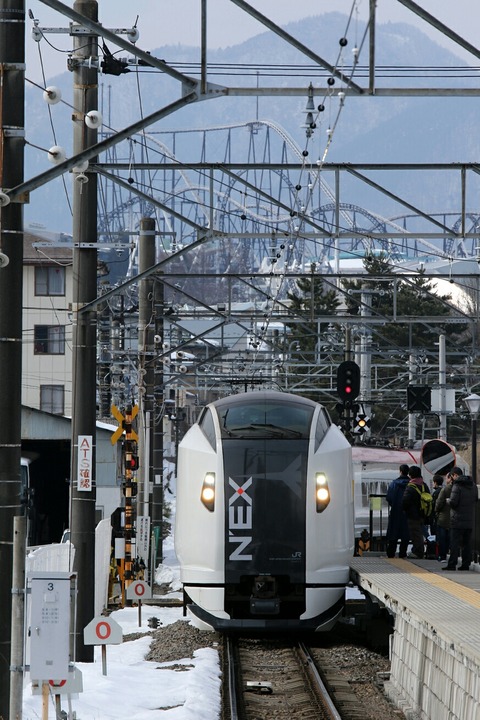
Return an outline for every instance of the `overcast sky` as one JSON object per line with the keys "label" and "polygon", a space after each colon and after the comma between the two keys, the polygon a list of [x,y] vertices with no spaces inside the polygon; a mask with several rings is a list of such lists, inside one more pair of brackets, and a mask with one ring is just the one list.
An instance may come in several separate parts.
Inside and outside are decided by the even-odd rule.
{"label": "overcast sky", "polygon": [[[200,20],[201,0],[103,0],[98,0],[99,21],[108,28],[133,26],[138,15],[138,27],[140,34],[138,46],[145,50],[151,50],[166,44],[200,45]],[[226,47],[243,41],[265,30],[266,28],[229,0],[207,0],[208,30],[208,46],[212,48]],[[417,4],[426,10],[474,45],[479,46],[480,12],[480,0],[417,0]],[[252,6],[278,24],[284,24],[310,16],[335,11],[350,13],[354,0],[249,0]],[[455,48],[449,41],[406,8],[397,0],[377,0],[377,17],[379,22],[407,22],[417,26],[439,43],[456,52]],[[66,28],[70,20],[38,0],[27,0],[26,6],[39,21],[40,27]],[[31,21],[27,19],[26,51],[27,55],[27,77],[37,82],[41,81],[40,66],[37,47],[30,35]],[[41,47],[47,78],[60,73],[66,69],[66,57],[52,49],[42,40]],[[369,0],[357,0],[354,16],[364,20],[368,17]],[[47,38],[54,46],[67,48],[70,40],[68,36],[48,34]],[[473,64],[480,65],[480,61],[469,55],[468,60]],[[64,4],[70,7],[75,6],[73,0],[67,0]],[[463,52],[460,57],[467,59]]]}

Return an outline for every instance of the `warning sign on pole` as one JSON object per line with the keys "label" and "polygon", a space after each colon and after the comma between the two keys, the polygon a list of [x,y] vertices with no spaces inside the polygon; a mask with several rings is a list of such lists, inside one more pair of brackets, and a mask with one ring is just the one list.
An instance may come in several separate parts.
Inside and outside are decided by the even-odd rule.
{"label": "warning sign on pole", "polygon": [[121,644],[123,640],[123,634],[121,626],[111,618],[102,616],[93,619],[84,629],[84,641],[85,645],[96,645]]}
{"label": "warning sign on pole", "polygon": [[150,534],[150,516],[137,516],[136,527],[137,532],[136,541],[136,552],[139,558],[143,559],[146,566],[148,566],[149,562]]}
{"label": "warning sign on pole", "polygon": [[[75,667],[68,675],[66,679],[58,680],[48,680],[48,686],[52,695],[75,694],[83,692],[83,679],[81,671]],[[42,683],[37,680],[32,680],[32,695],[42,695]]]}
{"label": "warning sign on pole", "polygon": [[92,491],[93,464],[92,462],[93,452],[93,437],[89,435],[78,435],[78,450],[77,473],[77,491]]}
{"label": "warning sign on pole", "polygon": [[133,440],[138,442],[138,435],[132,427],[132,423],[138,413],[139,409],[138,404],[126,409],[125,414],[124,414],[113,404],[111,408],[112,413],[119,423],[119,426],[111,437],[111,442],[113,446],[122,436],[125,431],[127,440]]}
{"label": "warning sign on pole", "polygon": [[151,587],[145,582],[140,580],[135,580],[127,587],[126,594],[127,599],[132,600],[141,600],[150,599],[152,595]]}

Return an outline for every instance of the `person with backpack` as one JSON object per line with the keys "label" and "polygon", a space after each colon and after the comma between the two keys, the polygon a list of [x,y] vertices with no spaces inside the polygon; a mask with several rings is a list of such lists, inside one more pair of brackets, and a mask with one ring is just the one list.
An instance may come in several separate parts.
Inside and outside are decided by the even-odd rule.
{"label": "person with backpack", "polygon": [[451,472],[453,480],[451,495],[447,502],[450,507],[450,555],[447,565],[441,570],[448,571],[457,571],[457,563],[461,549],[462,562],[458,570],[469,571],[472,558],[472,538],[475,516],[475,509],[478,498],[477,485],[470,476],[463,474],[461,467],[454,467]]}
{"label": "person with backpack", "polygon": [[423,480],[420,467],[416,466],[411,466],[408,473],[409,481],[405,489],[402,502],[402,508],[406,514],[412,546],[412,552],[407,556],[416,559],[423,559],[424,555],[424,526],[429,523],[432,512],[433,504],[433,500],[428,487]]}

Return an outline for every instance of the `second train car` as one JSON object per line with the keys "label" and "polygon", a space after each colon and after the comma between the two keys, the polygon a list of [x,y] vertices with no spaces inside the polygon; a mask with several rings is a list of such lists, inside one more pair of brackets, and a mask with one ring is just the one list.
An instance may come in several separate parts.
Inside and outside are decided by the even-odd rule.
{"label": "second train car", "polygon": [[234,395],[215,401],[204,408],[196,424],[189,429],[179,445],[175,542],[184,590],[184,605],[202,625],[219,630],[330,629],[342,612],[354,543],[353,478],[351,446],[321,404],[298,396],[274,391],[261,391]]}

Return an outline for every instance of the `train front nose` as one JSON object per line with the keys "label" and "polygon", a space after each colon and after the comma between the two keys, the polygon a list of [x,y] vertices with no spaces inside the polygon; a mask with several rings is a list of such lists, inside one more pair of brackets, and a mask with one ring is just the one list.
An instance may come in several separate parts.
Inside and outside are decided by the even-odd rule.
{"label": "train front nose", "polygon": [[225,610],[233,618],[259,618],[263,617],[296,618],[305,610],[305,500],[306,492],[304,479],[306,471],[307,443],[304,439],[270,441],[250,439],[229,440],[228,449],[224,454],[224,466],[226,482],[225,549]]}

